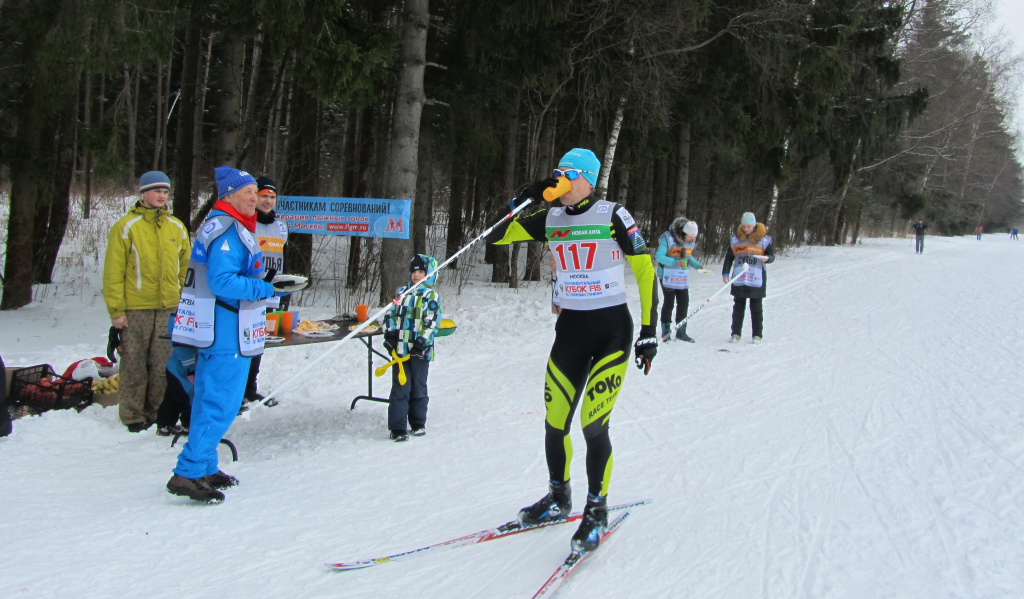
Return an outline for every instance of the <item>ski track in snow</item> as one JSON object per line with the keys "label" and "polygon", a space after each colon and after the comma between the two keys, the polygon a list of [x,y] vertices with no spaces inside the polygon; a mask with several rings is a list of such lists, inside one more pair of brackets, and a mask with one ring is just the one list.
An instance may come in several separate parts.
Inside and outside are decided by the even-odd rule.
{"label": "ski track in snow", "polygon": [[[997,236],[929,239],[926,255],[912,253],[913,240],[867,240],[855,247],[795,249],[769,266],[764,344],[751,345],[748,313],[742,343],[727,344],[732,301],[723,293],[696,317],[687,330],[698,343],[664,342],[648,377],[631,366],[611,421],[615,460],[610,502],[652,498],[558,593],[563,597],[914,597],[1024,597],[1024,381],[1019,362],[1024,352],[1024,281],[1004,273],[1024,247]],[[329,572],[323,562],[385,555],[502,524],[545,492],[543,375],[554,331],[546,286],[514,290],[475,281],[459,296],[441,284],[446,314],[459,324],[457,334],[440,340],[430,376],[428,435],[399,445],[387,440],[385,405],[363,401],[349,411],[351,398],[366,391],[366,349],[350,341],[281,396],[281,405],[236,422],[227,435],[240,449],[239,463],[222,451],[222,468],[242,479],[223,505],[202,507],[163,490],[179,448],[149,432],[129,436],[118,422],[116,409],[55,412],[16,421],[14,436],[0,440],[3,557],[0,561],[0,597],[372,597],[412,593],[428,597],[520,597],[532,594],[567,554],[573,525],[559,526],[489,543],[355,572]],[[49,362],[60,371],[75,359],[103,353],[107,317],[94,290],[0,314],[0,351],[10,366]],[[270,349],[264,358],[260,385],[266,393],[326,346]],[[576,508],[585,501],[585,447],[578,423],[573,425]],[[721,286],[720,276],[693,276],[691,311]],[[387,396],[390,375],[373,380],[375,395]],[[332,309],[301,308],[305,316],[328,317]],[[633,316],[639,321],[636,289],[629,289]]]}

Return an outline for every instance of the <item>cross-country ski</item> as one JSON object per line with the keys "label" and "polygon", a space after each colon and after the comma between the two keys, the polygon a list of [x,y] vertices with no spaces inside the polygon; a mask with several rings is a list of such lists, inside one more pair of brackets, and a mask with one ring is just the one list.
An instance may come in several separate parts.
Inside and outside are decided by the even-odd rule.
{"label": "cross-country ski", "polygon": [[[324,564],[330,569],[340,571],[363,569],[378,565],[399,561],[457,548],[481,543],[511,536],[525,532],[578,521],[583,517],[583,512],[576,512],[561,520],[526,526],[517,521],[510,521],[500,526],[444,541],[404,552],[373,558]],[[650,499],[607,507],[609,511],[618,511],[648,504]]]}

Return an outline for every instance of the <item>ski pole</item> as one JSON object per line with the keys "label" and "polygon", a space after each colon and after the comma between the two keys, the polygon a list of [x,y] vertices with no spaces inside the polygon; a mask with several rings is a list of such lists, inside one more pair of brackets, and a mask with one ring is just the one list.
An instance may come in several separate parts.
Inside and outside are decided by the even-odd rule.
{"label": "ski pole", "polygon": [[735,281],[749,270],[749,264],[744,263],[742,270],[727,283],[681,321],[675,324],[671,331],[661,339],[665,341],[674,336],[677,330],[710,303],[713,299],[732,285]]}
{"label": "ski pole", "polygon": [[483,238],[500,225],[520,212],[534,200],[528,197],[523,203],[515,207],[505,216],[465,245],[430,272],[420,281],[414,284],[397,296],[388,304],[361,323],[347,335],[341,339],[330,343],[330,347],[318,357],[311,361],[283,383],[278,385],[273,391],[258,402],[241,416],[247,420],[252,410],[263,405],[316,364],[324,359],[344,342],[350,339],[363,330],[423,283],[446,266],[479,240]]}

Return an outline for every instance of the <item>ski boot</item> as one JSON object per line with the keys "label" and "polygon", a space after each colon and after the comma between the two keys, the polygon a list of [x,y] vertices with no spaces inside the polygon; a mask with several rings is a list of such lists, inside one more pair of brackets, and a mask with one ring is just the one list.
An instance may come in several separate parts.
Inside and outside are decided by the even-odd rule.
{"label": "ski boot", "polygon": [[580,526],[572,538],[571,545],[573,552],[594,551],[599,545],[601,538],[607,530],[608,521],[607,512],[607,496],[588,494],[587,500]]}
{"label": "ski boot", "polygon": [[695,343],[695,340],[687,335],[686,331],[687,327],[687,324],[682,324],[679,328],[676,333],[676,338],[686,342]]}
{"label": "ski boot", "polygon": [[669,322],[662,322],[661,324],[662,330],[661,342],[667,342],[671,340],[672,324]]}
{"label": "ski boot", "polygon": [[521,524],[528,526],[557,521],[566,519],[571,511],[571,489],[569,481],[561,482],[550,481],[549,486],[549,493],[536,503],[521,510],[518,515],[518,519]]}

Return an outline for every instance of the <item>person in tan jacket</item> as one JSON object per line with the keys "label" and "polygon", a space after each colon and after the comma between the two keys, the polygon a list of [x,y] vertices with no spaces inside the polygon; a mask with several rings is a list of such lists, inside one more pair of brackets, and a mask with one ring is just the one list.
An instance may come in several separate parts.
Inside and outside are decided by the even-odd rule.
{"label": "person in tan jacket", "polygon": [[163,398],[166,382],[164,371],[171,349],[170,344],[160,335],[166,335],[168,318],[176,309],[185,278],[191,248],[188,233],[182,222],[171,215],[166,205],[169,198],[170,181],[163,172],[151,171],[142,175],[139,184],[141,198],[110,230],[104,265],[103,295],[113,327],[119,330],[121,339],[120,385],[118,390],[119,416],[130,432],[139,432],[149,427],[154,421]]}

